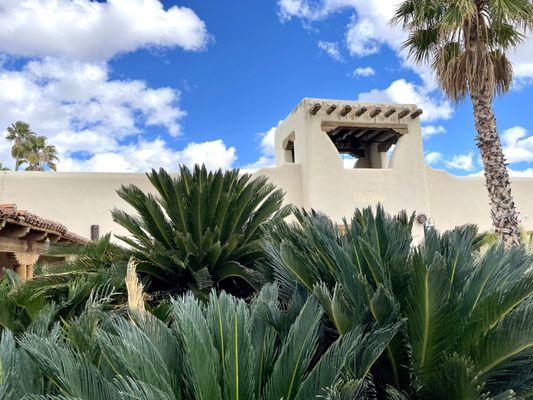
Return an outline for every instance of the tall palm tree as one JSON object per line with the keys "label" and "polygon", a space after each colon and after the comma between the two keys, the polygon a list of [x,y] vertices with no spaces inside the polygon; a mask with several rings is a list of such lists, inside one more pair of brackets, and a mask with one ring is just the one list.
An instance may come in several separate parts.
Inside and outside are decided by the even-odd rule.
{"label": "tall palm tree", "polygon": [[524,39],[524,34],[533,24],[533,3],[529,0],[437,0],[433,1],[417,0],[406,0],[398,6],[392,22],[401,24],[410,34],[403,46],[409,50],[410,57],[418,62],[430,62],[436,73],[437,79],[446,96],[455,101],[460,101],[468,95],[472,102],[477,133],[476,140],[484,166],[485,179],[489,195],[493,225],[506,247],[520,245],[520,239],[515,207],[503,150],[497,130],[493,107],[493,100],[496,94],[504,93],[509,89],[512,82],[512,66],[505,53],[519,44]]}
{"label": "tall palm tree", "polygon": [[27,123],[21,121],[17,121],[7,128],[7,132],[6,139],[11,142],[13,142],[11,153],[16,160],[15,165],[15,170],[19,169],[20,165],[24,163],[23,158],[24,160],[25,145],[28,139],[35,135],[35,134]]}

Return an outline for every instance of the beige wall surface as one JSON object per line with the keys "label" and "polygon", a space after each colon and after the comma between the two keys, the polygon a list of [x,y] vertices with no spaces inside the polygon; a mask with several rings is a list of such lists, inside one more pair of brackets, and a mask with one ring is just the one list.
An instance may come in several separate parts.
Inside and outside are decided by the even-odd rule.
{"label": "beige wall surface", "polygon": [[[491,226],[487,194],[483,177],[456,177],[444,171],[433,170],[425,165],[419,118],[412,116],[415,105],[374,104],[316,99],[304,99],[278,128],[275,137],[276,167],[259,169],[254,176],[263,175],[286,192],[285,202],[304,208],[320,210],[339,222],[345,217],[350,218],[355,208],[382,203],[388,212],[395,213],[401,210],[426,214],[438,229],[442,230],[468,223],[478,224],[482,230],[488,230]],[[18,172],[0,172],[0,203],[16,203],[19,209],[26,209],[36,214],[62,223],[78,234],[89,237],[91,224],[99,225],[101,234],[108,232],[124,234],[123,230],[112,221],[110,212],[115,207],[131,211],[115,192],[122,184],[135,184],[145,191],[153,190],[145,174],[119,173],[74,173]],[[324,130],[331,125],[389,128],[402,133],[389,160],[387,168],[358,168],[346,169],[333,142]],[[533,230],[533,178],[514,178],[512,182],[513,195],[525,229]],[[370,109],[407,109],[411,112],[401,119],[397,114],[385,118],[384,112],[373,118],[367,112],[359,117],[353,111],[344,117],[337,112],[347,104],[354,110],[364,107]],[[286,151],[287,140],[294,142],[294,161]],[[309,110],[317,105],[321,106],[320,111],[312,115]],[[337,106],[336,111],[331,113],[324,112],[333,104]],[[415,235],[421,235],[422,226],[415,226]]]}
{"label": "beige wall surface", "polygon": [[151,190],[151,186],[145,174],[91,173],[82,173],[20,172],[2,171],[0,175],[0,200],[1,204],[10,203],[15,203],[20,210],[24,209],[45,218],[52,219],[65,225],[72,231],[85,237],[90,237],[90,226],[94,224],[99,225],[101,234],[109,232],[122,234],[126,232],[111,220],[111,210],[115,207],[126,210],[132,210],[129,206],[117,196],[116,191],[123,184],[134,184],[146,191]]}

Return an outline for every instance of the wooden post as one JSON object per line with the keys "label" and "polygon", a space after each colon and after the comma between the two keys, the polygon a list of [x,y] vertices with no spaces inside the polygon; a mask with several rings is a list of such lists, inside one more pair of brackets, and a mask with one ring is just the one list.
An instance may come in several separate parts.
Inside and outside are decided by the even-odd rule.
{"label": "wooden post", "polygon": [[15,260],[16,260],[15,271],[22,281],[25,281],[33,277],[33,268],[35,264],[39,258],[39,253],[28,253],[14,252]]}
{"label": "wooden post", "polygon": [[99,225],[91,225],[91,241],[97,241],[99,238]]}

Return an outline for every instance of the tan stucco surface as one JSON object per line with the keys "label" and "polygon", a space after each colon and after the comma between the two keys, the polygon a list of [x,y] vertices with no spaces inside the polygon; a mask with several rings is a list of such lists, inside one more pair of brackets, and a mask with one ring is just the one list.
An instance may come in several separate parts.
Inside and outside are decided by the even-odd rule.
{"label": "tan stucco surface", "polygon": [[[416,110],[416,105],[370,104],[336,100],[304,99],[278,127],[275,139],[276,166],[259,170],[254,174],[263,175],[286,192],[286,201],[301,207],[321,210],[339,222],[345,217],[351,216],[355,208],[382,203],[390,213],[404,209],[426,214],[439,230],[467,223],[476,223],[484,230],[491,227],[487,195],[483,177],[456,177],[444,171],[433,170],[425,165],[419,118],[408,114],[400,119],[396,113],[386,118],[383,112],[371,119],[369,111],[358,117],[354,111],[364,106],[370,110],[379,107],[385,111],[390,108]],[[111,219],[110,210],[115,207],[126,209],[126,204],[117,197],[116,190],[123,184],[134,184],[145,190],[152,190],[145,174],[14,172],[1,172],[0,203],[14,203],[39,215],[59,221],[75,232],[88,237],[92,223],[100,226],[100,232],[124,233]],[[402,133],[385,168],[361,168],[345,169],[338,152],[324,129],[333,125],[390,128]],[[513,194],[526,229],[533,230],[533,178],[516,178],[512,181]],[[386,153],[371,153],[372,163],[386,163]],[[294,143],[294,163],[285,148],[289,139]],[[348,104],[353,110],[345,116],[340,115],[339,110]],[[312,116],[310,109],[318,104],[322,107]],[[329,114],[325,111],[332,105],[337,105],[337,109]],[[421,226],[416,226],[416,234],[421,235]]]}

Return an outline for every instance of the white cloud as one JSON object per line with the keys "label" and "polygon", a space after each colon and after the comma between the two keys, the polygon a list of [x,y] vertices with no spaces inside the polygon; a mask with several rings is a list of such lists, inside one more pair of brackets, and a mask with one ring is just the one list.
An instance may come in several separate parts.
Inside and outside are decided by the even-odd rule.
{"label": "white cloud", "polygon": [[432,165],[433,165],[441,161],[442,159],[443,158],[441,153],[440,152],[432,151],[434,152],[430,152],[425,155],[425,160],[427,164]]}
{"label": "white cloud", "polygon": [[[399,48],[408,35],[399,25],[391,25],[390,21],[399,3],[399,0],[381,0],[377,1],[359,0],[278,0],[279,13],[282,20],[288,20],[292,18],[299,18],[307,22],[322,20],[339,11],[344,10],[352,13],[346,27],[345,37],[346,45],[352,55],[363,56],[376,53],[385,45],[396,51],[404,66],[419,74],[428,90],[437,88],[435,78],[428,65],[418,65],[408,59],[406,51]],[[525,42],[509,55],[513,64],[515,76],[519,84],[533,82],[533,31],[528,33]]]}
{"label": "white cloud", "polygon": [[528,168],[524,170],[515,170],[509,169],[509,175],[513,177],[524,177],[533,178],[533,168]]}
{"label": "white cloud", "polygon": [[462,170],[466,171],[470,171],[474,168],[473,159],[473,153],[471,152],[467,154],[455,155],[449,160],[445,162],[446,166],[450,168]]}
{"label": "white cloud", "polygon": [[533,31],[527,35],[525,40],[523,44],[518,47],[512,52],[509,55],[510,59],[513,64],[513,70],[515,78],[519,81],[533,81]]}
{"label": "white cloud", "polygon": [[90,131],[115,137],[124,137],[139,132],[138,123],[148,126],[164,126],[173,136],[180,133],[179,121],[185,113],[177,106],[180,93],[170,88],[150,89],[144,82],[137,80],[113,80],[109,78],[108,69],[106,63],[86,63],[48,58],[42,61],[31,61],[19,71],[13,71],[0,68],[0,123],[0,127],[19,119],[29,122],[39,133],[52,136],[69,131],[80,132]]}
{"label": "white cloud", "polygon": [[142,48],[153,48],[180,47],[186,50],[202,50],[209,39],[204,22],[189,8],[175,6],[165,9],[159,0],[109,0],[105,2],[86,0],[3,0],[0,9],[0,51],[20,56],[63,56],[80,60],[107,60],[120,53],[130,52]]}
{"label": "white cloud", "polygon": [[421,127],[422,135],[424,139],[430,138],[432,136],[440,134],[445,134],[446,130],[443,126],[425,125]]}
{"label": "white cloud", "polygon": [[89,158],[83,160],[67,157],[60,164],[60,170],[65,171],[123,172],[143,172],[153,168],[162,167],[171,171],[176,171],[179,164],[185,164],[191,166],[204,163],[209,170],[220,168],[226,169],[231,168],[236,160],[236,151],[234,147],[227,147],[222,140],[217,140],[200,143],[190,143],[182,150],[177,151],[170,149],[165,141],[158,139],[151,141],[140,140],[137,144],[121,146],[114,151],[103,152],[94,154]]}
{"label": "white cloud", "polygon": [[261,168],[275,166],[275,132],[278,127],[273,127],[265,132],[259,133],[258,136],[260,139],[260,149],[261,155],[258,160],[252,163],[246,165],[241,168],[244,172],[252,173]]}
{"label": "white cloud", "polygon": [[341,53],[339,49],[338,43],[334,42],[319,41],[317,45],[322,50],[327,54],[334,60],[339,62],[343,61],[343,58]]}
{"label": "white cloud", "polygon": [[352,74],[355,77],[368,77],[373,76],[375,75],[375,71],[372,67],[366,66],[368,67],[359,67],[354,70]]}
{"label": "white cloud", "polygon": [[346,42],[351,54],[362,56],[377,52],[382,44],[386,44],[394,48],[398,47],[406,36],[399,27],[390,25],[390,20],[398,3],[398,0],[382,0],[378,1],[358,0],[278,0],[279,11],[282,19],[287,20],[295,17],[310,21],[315,21],[323,19],[338,11],[345,9],[353,11],[354,13],[347,27],[346,36]]}
{"label": "white cloud", "polygon": [[533,162],[533,136],[528,134],[527,129],[517,126],[505,130],[502,135],[503,150],[506,157],[507,162],[511,163],[522,162]]}
{"label": "white cloud", "polygon": [[[175,136],[180,134],[180,120],[185,114],[178,106],[180,92],[169,88],[150,88],[144,82],[137,80],[110,80],[107,63],[89,63],[48,58],[40,61],[31,61],[18,70],[10,70],[0,67],[0,128],[4,128],[14,121],[21,120],[28,122],[34,131],[49,138],[50,143],[56,145],[60,154],[60,168],[66,170],[70,164],[75,168],[82,166],[99,168],[105,164],[105,160],[96,164],[100,158],[93,158],[99,154],[105,155],[119,151],[123,144],[131,142],[129,138],[138,136],[145,128],[153,126],[162,127]],[[0,154],[8,165],[12,165],[8,154],[2,151],[3,147],[10,148],[6,141],[1,139]],[[92,162],[85,161],[77,166],[70,161],[76,154],[81,153]]]}
{"label": "white cloud", "polygon": [[414,103],[425,111],[420,118],[424,121],[432,121],[442,119],[448,119],[452,117],[453,109],[448,101],[436,99],[430,96],[426,88],[408,82],[403,79],[399,79],[391,83],[389,87],[383,90],[374,89],[369,92],[359,94],[358,100],[366,102],[388,102],[408,104]]}

